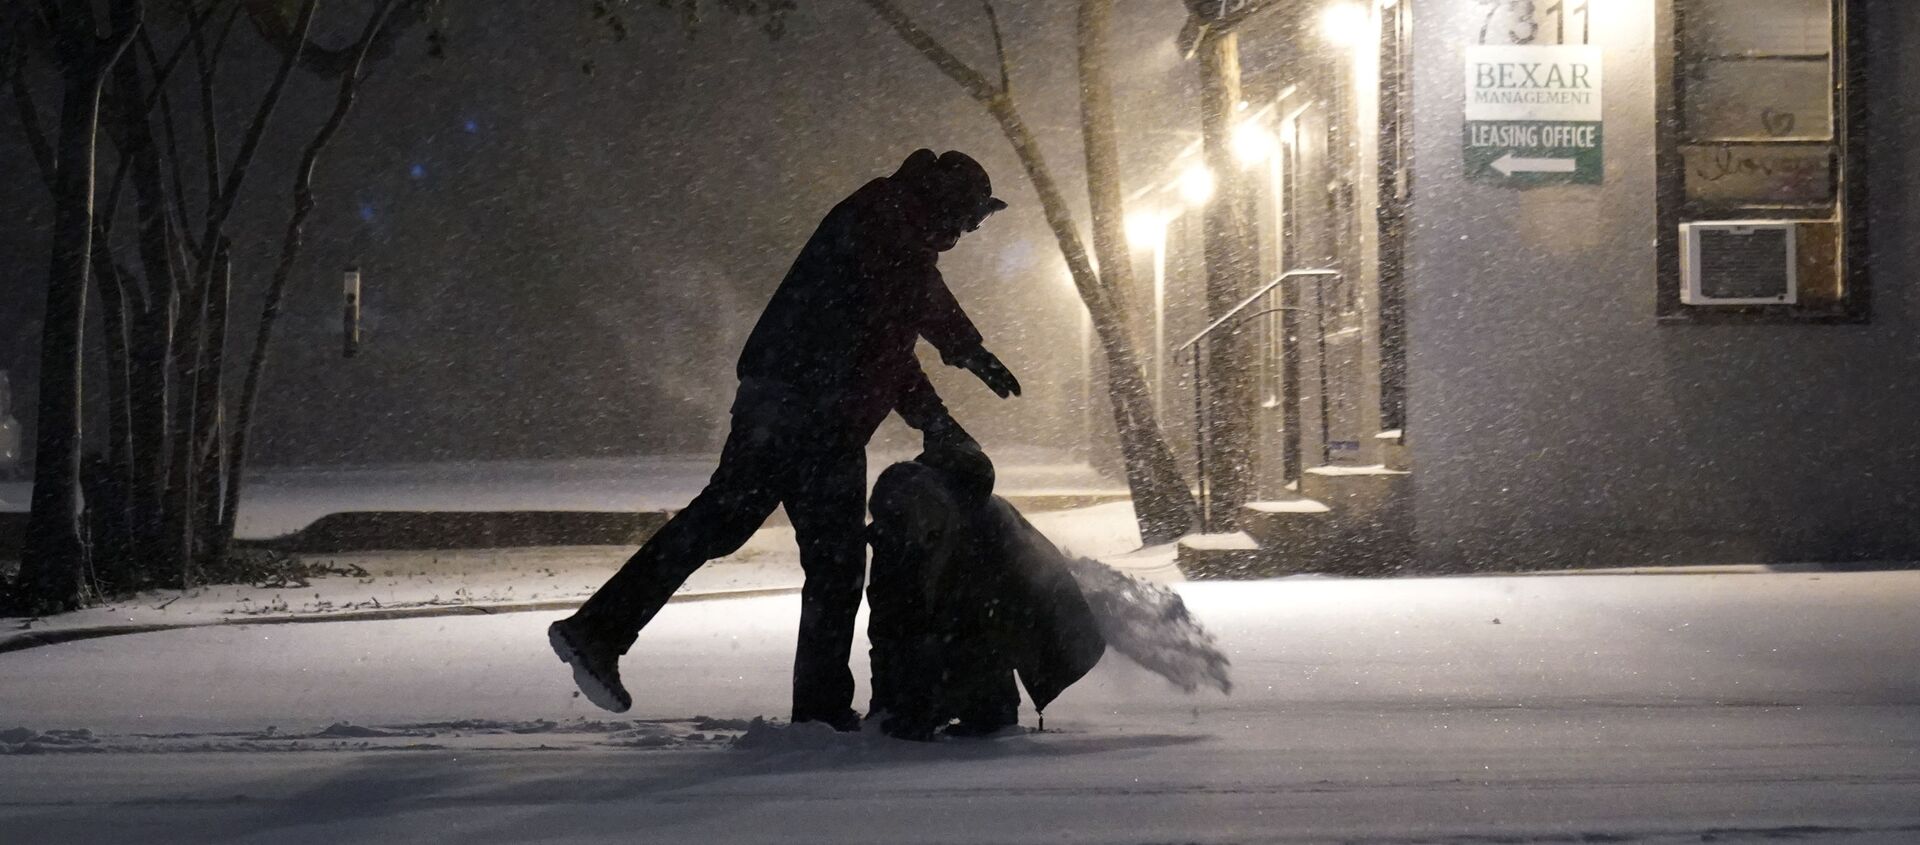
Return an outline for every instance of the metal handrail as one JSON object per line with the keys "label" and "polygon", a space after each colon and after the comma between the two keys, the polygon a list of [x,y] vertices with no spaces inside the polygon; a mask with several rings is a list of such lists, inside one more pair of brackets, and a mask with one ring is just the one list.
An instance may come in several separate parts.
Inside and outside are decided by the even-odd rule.
{"label": "metal handrail", "polygon": [[1339,271],[1328,269],[1287,270],[1237,305],[1224,315],[1214,321],[1186,342],[1175,348],[1175,352],[1183,352],[1201,341],[1226,324],[1230,322],[1243,311],[1284,283],[1297,278],[1339,276]]}
{"label": "metal handrail", "polygon": [[[1208,422],[1205,367],[1199,344],[1224,328],[1236,329],[1241,325],[1258,317],[1281,312],[1309,310],[1288,306],[1277,306],[1243,316],[1244,312],[1276,290],[1281,285],[1293,279],[1339,277],[1341,273],[1329,268],[1285,271],[1173,351],[1176,356],[1192,349],[1193,374],[1196,476],[1196,485],[1201,531],[1212,531],[1212,497],[1207,435]],[[1320,392],[1323,421],[1327,412],[1324,323],[1317,333],[1321,348],[1317,357],[1320,363]],[[1324,302],[1314,309],[1324,321]]]}

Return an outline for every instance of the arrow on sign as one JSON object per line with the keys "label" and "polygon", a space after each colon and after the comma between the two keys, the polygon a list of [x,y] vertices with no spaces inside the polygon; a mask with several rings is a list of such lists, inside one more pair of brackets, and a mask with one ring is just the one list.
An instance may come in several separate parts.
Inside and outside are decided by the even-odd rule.
{"label": "arrow on sign", "polygon": [[1507,176],[1517,173],[1576,173],[1576,160],[1569,158],[1528,158],[1518,157],[1508,152],[1490,166]]}

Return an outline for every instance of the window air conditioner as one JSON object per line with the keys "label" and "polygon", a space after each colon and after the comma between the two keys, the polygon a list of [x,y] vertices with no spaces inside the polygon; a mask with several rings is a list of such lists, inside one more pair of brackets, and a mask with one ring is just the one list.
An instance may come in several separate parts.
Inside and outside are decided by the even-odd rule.
{"label": "window air conditioner", "polygon": [[1797,300],[1797,223],[1783,221],[1718,221],[1681,224],[1683,268],[1682,303],[1689,305],[1736,305],[1795,304]]}

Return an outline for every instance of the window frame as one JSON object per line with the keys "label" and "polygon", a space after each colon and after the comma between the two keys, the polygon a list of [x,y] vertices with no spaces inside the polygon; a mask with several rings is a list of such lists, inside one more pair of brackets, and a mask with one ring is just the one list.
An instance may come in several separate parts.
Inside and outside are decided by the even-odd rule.
{"label": "window frame", "polygon": [[[1836,196],[1829,203],[1721,206],[1704,213],[1686,198],[1686,145],[1682,30],[1686,0],[1660,0],[1656,6],[1656,74],[1657,276],[1656,318],[1663,325],[1789,324],[1794,325],[1864,324],[1870,322],[1872,290],[1868,266],[1866,110],[1867,104],[1866,0],[1833,0],[1831,79],[1835,90],[1832,103],[1833,188]],[[1800,304],[1732,305],[1686,305],[1681,302],[1681,223],[1767,218],[1788,221],[1824,221],[1839,220],[1838,275],[1843,290],[1836,307],[1815,309]]]}

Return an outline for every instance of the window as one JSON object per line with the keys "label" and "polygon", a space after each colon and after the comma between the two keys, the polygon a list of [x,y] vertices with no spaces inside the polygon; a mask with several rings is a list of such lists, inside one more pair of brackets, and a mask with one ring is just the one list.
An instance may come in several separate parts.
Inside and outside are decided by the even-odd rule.
{"label": "window", "polygon": [[1862,51],[1858,48],[1857,0],[1666,0],[1662,9],[1662,42],[1673,46],[1660,53],[1660,264],[1659,319],[1673,323],[1777,322],[1858,323],[1868,319],[1863,168],[1859,112]]}

